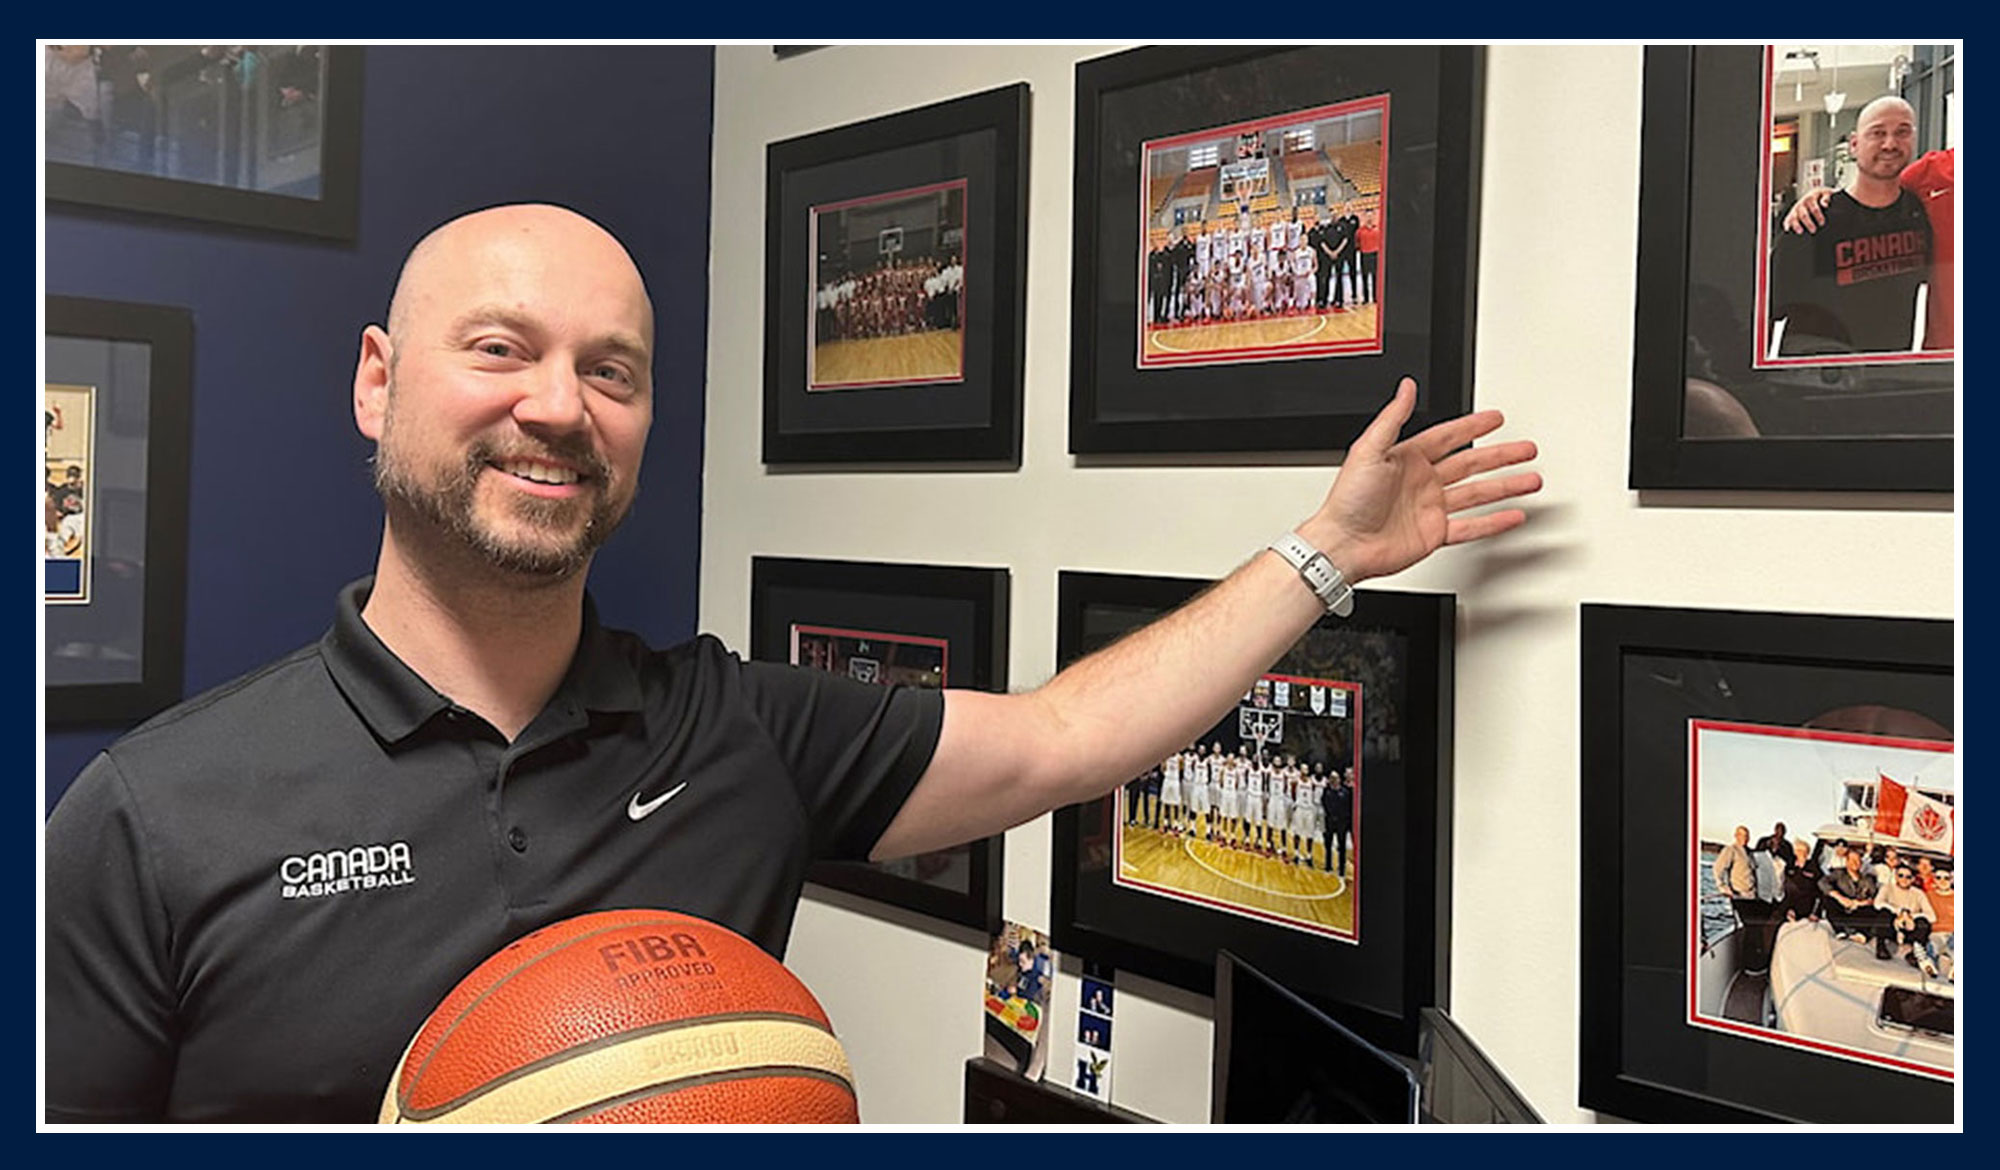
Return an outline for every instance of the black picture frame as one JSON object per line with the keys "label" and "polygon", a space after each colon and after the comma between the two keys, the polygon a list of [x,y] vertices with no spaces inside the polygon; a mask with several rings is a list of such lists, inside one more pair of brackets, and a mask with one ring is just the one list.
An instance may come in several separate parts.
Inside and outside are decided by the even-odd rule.
{"label": "black picture frame", "polygon": [[[752,559],[752,659],[800,664],[803,633],[828,640],[854,632],[938,646],[943,687],[1005,691],[1010,575],[1004,568],[757,556]],[[896,863],[817,862],[808,873],[813,883],[991,934],[1000,922],[1005,837],[997,835]],[[890,682],[888,668],[877,667],[871,681]]]}
{"label": "black picture frame", "polygon": [[[1070,451],[1084,456],[1165,453],[1331,452],[1345,449],[1408,374],[1420,384],[1415,427],[1471,410],[1485,52],[1481,46],[1361,45],[1157,46],[1086,60],[1076,66],[1071,337]],[[1147,366],[1166,333],[1153,337],[1139,289],[1146,276],[1151,189],[1140,195],[1148,144],[1265,123],[1358,102],[1380,106],[1378,162],[1363,161],[1351,180],[1321,151],[1331,177],[1314,187],[1285,182],[1295,200],[1319,191],[1356,195],[1380,214],[1379,301],[1356,311],[1373,348],[1303,357],[1273,341],[1228,364]],[[1272,323],[1305,337],[1344,328],[1334,314]]]}
{"label": "black picture frame", "polygon": [[[1950,1123],[1954,1115],[1954,1083],[1924,1065],[1937,1052],[1935,1038],[1875,1022],[1871,998],[1922,973],[1835,935],[1817,916],[1827,904],[1785,919],[1758,909],[1753,922],[1715,890],[1708,840],[1733,833],[1730,821],[1763,835],[1776,819],[1820,864],[1832,856],[1831,839],[1870,840],[1873,834],[1850,821],[1863,804],[1849,782],[1913,754],[1936,760],[1953,739],[1953,621],[1838,615],[1585,604],[1581,611],[1581,907],[1579,1104],[1632,1122]],[[1721,748],[1736,748],[1737,757],[1765,762],[1733,773]],[[1741,755],[1744,742],[1776,755]]]}
{"label": "black picture frame", "polygon": [[[188,548],[193,318],[185,308],[50,295],[45,298],[45,364],[47,384],[89,387],[95,399],[85,492],[91,547],[63,590],[72,602],[44,602],[46,719],[49,726],[113,725],[144,719],[183,697],[184,629]],[[53,560],[44,557],[44,598],[49,597]]]}
{"label": "black picture frame", "polygon": [[[1758,358],[1762,234],[1776,240],[1783,230],[1757,214],[1771,196],[1765,164],[1773,125],[1765,109],[1767,48],[1762,45],[1654,45],[1645,54],[1629,487],[1637,489],[1700,489],[1952,492],[1955,358],[1883,364],[1768,365]],[[1930,109],[1931,134],[1941,130],[1942,102],[1918,98],[1920,131]],[[1929,83],[1940,90],[1951,87],[1956,61],[1943,61]],[[1850,120],[1862,102],[1847,106]]]}
{"label": "black picture frame", "polygon": [[[1345,664],[1358,691],[1364,734],[1349,733],[1337,755],[1359,759],[1352,852],[1360,905],[1343,929],[1317,929],[1249,906],[1219,908],[1192,895],[1116,881],[1111,874],[1119,864],[1121,792],[1056,810],[1053,819],[1051,933],[1058,951],[1212,996],[1216,953],[1223,948],[1243,957],[1383,1049],[1416,1055],[1423,1007],[1447,1007],[1450,939],[1451,712],[1455,598],[1452,594],[1359,590],[1350,617],[1320,620],[1279,663]],[[1204,580],[1064,570],[1058,580],[1058,654],[1063,665],[1176,608],[1213,583]],[[1298,711],[1301,687],[1276,702]]]}
{"label": "black picture frame", "polygon": [[[135,98],[136,109],[149,110],[144,132],[153,170],[135,154],[131,168],[58,160],[51,148],[44,164],[47,200],[59,203],[175,217],[350,242],[356,239],[360,183],[363,50],[361,46],[250,46],[292,53],[311,48],[323,56],[312,82],[318,91],[286,100],[270,62],[255,74],[247,97],[237,85],[203,79],[203,61],[186,55],[200,46],[144,46],[182,53],[171,66],[153,66],[152,99]],[[248,146],[218,141],[201,158],[213,156],[215,167],[171,161],[187,156],[176,146],[175,96],[183,97],[190,125],[208,125],[221,118],[243,127]],[[244,174],[258,167],[279,170],[287,179],[270,188],[240,185]],[[184,176],[197,170],[235,170],[237,182],[198,181]],[[312,130],[292,112],[309,102],[320,114]],[[318,168],[306,170],[307,148],[317,144]],[[196,103],[209,103],[213,117],[197,116]],[[122,132],[114,123],[107,132],[116,143]]]}
{"label": "black picture frame", "polygon": [[[1029,86],[1019,83],[773,143],[767,149],[763,434],[762,457],[767,464],[960,464],[1019,467],[1024,340]],[[956,262],[956,293],[900,292],[895,296],[924,299],[903,317],[867,320],[863,264],[903,258],[905,233],[895,226],[893,246],[868,230],[905,214],[911,217],[910,251],[938,265]],[[818,304],[821,278],[851,294],[822,312]],[[842,329],[881,335],[841,338]],[[941,312],[952,327],[939,327],[931,312]],[[821,241],[821,224],[841,244]],[[836,334],[823,348],[816,341],[822,332]]]}

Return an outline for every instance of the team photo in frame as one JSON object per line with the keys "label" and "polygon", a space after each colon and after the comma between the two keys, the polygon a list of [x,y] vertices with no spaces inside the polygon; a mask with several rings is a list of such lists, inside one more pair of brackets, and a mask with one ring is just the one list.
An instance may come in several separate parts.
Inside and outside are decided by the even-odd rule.
{"label": "team photo in frame", "polygon": [[1485,50],[1477,46],[1172,46],[1135,49],[1078,62],[1072,236],[1070,451],[1110,455],[1176,452],[1330,452],[1346,448],[1406,373],[1420,384],[1414,428],[1470,410]]}
{"label": "team photo in frame", "polygon": [[767,464],[956,462],[1019,465],[1024,299],[1028,86],[1017,84],[772,143],[766,149],[763,458]]}
{"label": "team photo in frame", "polygon": [[[830,672],[871,685],[1005,690],[1010,577],[1006,569],[759,556],[752,559],[751,658]],[[998,836],[887,862],[819,862],[807,874],[812,883],[944,921],[989,932],[999,920],[1004,840]]]}
{"label": "team photo in frame", "polygon": [[[1218,948],[1249,957],[1378,1045],[1414,1054],[1421,1008],[1440,1004],[1449,945],[1450,690],[1453,596],[1362,590],[1350,617],[1318,622],[1210,730],[1110,795],[1055,811],[1052,936],[1063,953],[1209,994]],[[1063,571],[1058,579],[1058,663],[1066,664],[1179,607],[1210,583],[1194,579]]]}
{"label": "team photo in frame", "polygon": [[815,306],[807,386],[816,391],[913,384],[950,384],[964,381],[963,264],[966,182],[958,180],[919,188],[864,197],[812,208]]}
{"label": "team photo in frame", "polygon": [[1384,327],[1380,293],[1388,278],[1380,263],[1389,98],[1378,96],[1145,142],[1140,214],[1148,247],[1141,272],[1140,367],[1212,365],[1301,357],[1381,353]]}
{"label": "team photo in frame", "polygon": [[[1365,684],[1353,680],[1293,675],[1274,670],[1260,677],[1233,714],[1117,791],[1111,874],[1115,885],[1346,942],[1359,941],[1360,826]],[[1302,646],[1287,657],[1296,661],[1307,657]]]}

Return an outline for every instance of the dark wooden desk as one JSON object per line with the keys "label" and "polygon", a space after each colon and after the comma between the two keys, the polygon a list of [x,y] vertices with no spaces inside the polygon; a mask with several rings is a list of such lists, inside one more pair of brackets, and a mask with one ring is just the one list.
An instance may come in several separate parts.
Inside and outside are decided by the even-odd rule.
{"label": "dark wooden desk", "polygon": [[1083,1125],[1156,1123],[1154,1118],[1096,1100],[1052,1082],[1031,1082],[984,1056],[969,1059],[965,1066],[963,1120],[970,1124]]}

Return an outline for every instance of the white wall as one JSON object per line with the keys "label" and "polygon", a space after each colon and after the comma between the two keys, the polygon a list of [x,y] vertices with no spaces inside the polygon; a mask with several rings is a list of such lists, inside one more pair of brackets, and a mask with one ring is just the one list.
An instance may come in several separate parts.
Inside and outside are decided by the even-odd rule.
{"label": "white wall", "polygon": [[[1009,675],[1018,689],[1044,680],[1054,669],[1056,571],[1065,568],[1219,577],[1318,504],[1330,468],[1181,466],[1080,470],[1066,448],[1074,63],[1123,46],[834,46],[781,62],[763,45],[718,50],[700,625],[743,649],[748,646],[750,557],[765,554],[1011,566],[1013,597]],[[1380,587],[1454,591],[1459,598],[1451,1011],[1552,1122],[1592,1121],[1576,1104],[1578,883],[1578,604],[1591,601],[1949,617],[1957,613],[1956,515],[1933,499],[1685,494],[1647,498],[1626,488],[1642,52],[1637,46],[1514,46],[1489,52],[1475,395],[1478,405],[1507,411],[1506,434],[1536,438],[1547,483],[1526,528],[1493,546],[1449,550]],[[1018,473],[770,472],[760,462],[764,160],[767,142],[1022,80],[1032,87],[1024,458]],[[945,1123],[959,1119],[962,1061],[979,1051],[980,940],[936,935],[853,907],[807,899],[787,959],[826,1004],[855,1064],[867,1123]],[[1171,1122],[1206,1120],[1210,1031],[1206,999],[1121,974],[1114,1089],[1116,1103]],[[1004,912],[1010,919],[1048,928],[1050,825],[1045,817],[1008,834]],[[1055,989],[1055,1020],[1074,1020],[1078,984],[1068,972]],[[1067,1028],[1057,1026],[1051,1067],[1068,1065]]]}

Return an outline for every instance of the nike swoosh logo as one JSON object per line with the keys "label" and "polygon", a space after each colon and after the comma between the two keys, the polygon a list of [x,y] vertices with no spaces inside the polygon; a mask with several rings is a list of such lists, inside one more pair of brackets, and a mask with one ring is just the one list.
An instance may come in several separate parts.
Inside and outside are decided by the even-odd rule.
{"label": "nike swoosh logo", "polygon": [[682,791],[687,786],[685,781],[650,801],[641,801],[639,793],[635,792],[626,810],[629,819],[635,822],[640,821],[651,814]]}
{"label": "nike swoosh logo", "polygon": [[1927,197],[1933,199],[1951,192],[1951,188],[1939,188],[1930,190]]}

